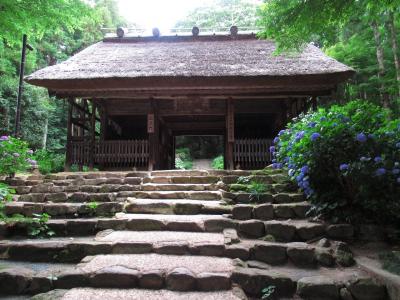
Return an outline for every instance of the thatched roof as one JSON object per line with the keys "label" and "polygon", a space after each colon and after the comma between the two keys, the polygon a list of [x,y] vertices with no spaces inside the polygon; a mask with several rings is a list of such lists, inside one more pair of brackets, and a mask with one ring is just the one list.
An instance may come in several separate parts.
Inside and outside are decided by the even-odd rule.
{"label": "thatched roof", "polygon": [[62,63],[39,70],[26,77],[26,81],[38,85],[47,86],[50,81],[64,81],[82,79],[128,78],[161,77],[255,77],[261,76],[286,77],[302,75],[330,74],[343,75],[343,80],[347,79],[354,71],[350,68],[329,57],[316,47],[311,45],[307,46],[302,53],[295,55],[274,55],[275,47],[273,42],[265,40],[259,40],[252,36],[239,36],[235,38],[227,37],[185,37],[139,38],[125,38],[121,39],[113,38],[106,39],[87,48]]}

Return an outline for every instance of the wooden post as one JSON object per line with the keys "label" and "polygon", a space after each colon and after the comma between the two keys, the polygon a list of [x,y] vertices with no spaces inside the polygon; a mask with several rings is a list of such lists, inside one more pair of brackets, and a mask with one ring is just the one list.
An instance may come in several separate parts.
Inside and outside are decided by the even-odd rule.
{"label": "wooden post", "polygon": [[316,96],[312,96],[311,100],[312,104],[312,110],[315,111],[316,111],[318,107],[317,106],[317,98]]}
{"label": "wooden post", "polygon": [[232,99],[228,99],[226,102],[226,136],[225,157],[226,167],[229,171],[234,169],[234,158],[233,154],[234,148],[234,140],[235,142],[234,133],[234,104]]}
{"label": "wooden post", "polygon": [[69,98],[68,101],[68,109],[67,128],[67,138],[66,153],[65,168],[64,166],[65,171],[71,171],[72,149],[71,141],[72,137],[72,111],[73,107],[72,103],[74,100],[73,98]]}
{"label": "wooden post", "polygon": [[159,145],[158,117],[156,102],[151,98],[151,112],[147,116],[147,129],[149,141],[149,158],[148,167],[149,171],[156,170],[158,167],[159,163],[158,159],[159,155],[158,149]]}
{"label": "wooden post", "polygon": [[95,142],[95,135],[96,115],[96,106],[93,100],[92,101],[92,107],[90,123],[90,141],[89,160],[89,170],[93,170],[94,166],[94,162]]}

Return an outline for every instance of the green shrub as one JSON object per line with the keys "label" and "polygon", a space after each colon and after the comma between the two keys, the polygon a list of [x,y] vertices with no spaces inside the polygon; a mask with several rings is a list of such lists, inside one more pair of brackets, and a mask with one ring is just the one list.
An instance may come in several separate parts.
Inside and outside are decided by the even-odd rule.
{"label": "green shrub", "polygon": [[34,157],[37,162],[39,169],[39,171],[43,174],[45,174],[61,172],[64,170],[65,159],[65,155],[63,154],[58,154],[50,152],[44,149],[39,150],[35,151],[34,156]]}
{"label": "green shrub", "polygon": [[190,154],[190,152],[189,148],[177,148],[176,151],[175,162],[175,166],[177,169],[188,170],[193,168],[193,160]]}
{"label": "green shrub", "polygon": [[211,164],[211,167],[216,170],[223,170],[224,168],[224,159],[223,155],[220,155],[213,159],[213,160]]}
{"label": "green shrub", "polygon": [[0,139],[0,175],[6,175],[12,177],[18,172],[22,172],[33,166],[37,163],[32,158],[33,151],[29,148],[27,143],[17,138],[14,138],[10,136],[2,136]]}
{"label": "green shrub", "polygon": [[313,205],[313,212],[322,217],[334,222],[342,221],[356,223],[362,223],[366,222],[400,224],[400,119],[390,120],[390,111],[367,102],[359,101],[353,101],[344,106],[333,106],[329,109],[323,109],[300,116],[289,123],[286,130],[282,130],[274,141],[275,145],[270,149],[275,157],[273,167],[278,168],[287,167],[289,175],[305,193]]}

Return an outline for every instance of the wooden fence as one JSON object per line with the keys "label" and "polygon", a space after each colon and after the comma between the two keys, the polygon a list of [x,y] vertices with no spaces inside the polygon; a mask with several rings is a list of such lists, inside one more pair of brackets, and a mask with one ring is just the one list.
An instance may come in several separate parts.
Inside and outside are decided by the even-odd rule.
{"label": "wooden fence", "polygon": [[269,148],[272,144],[272,139],[236,139],[234,145],[234,164],[242,169],[252,169],[261,168],[266,166],[270,164],[272,160],[269,150]]}
{"label": "wooden fence", "polygon": [[[94,151],[93,156],[95,165],[99,165],[111,167],[124,167],[143,166],[147,166],[149,155],[149,148],[147,140],[115,140],[111,141],[96,141],[94,145]],[[89,141],[82,142],[72,141],[70,144],[71,164],[88,166],[90,162],[90,152],[91,146]]]}

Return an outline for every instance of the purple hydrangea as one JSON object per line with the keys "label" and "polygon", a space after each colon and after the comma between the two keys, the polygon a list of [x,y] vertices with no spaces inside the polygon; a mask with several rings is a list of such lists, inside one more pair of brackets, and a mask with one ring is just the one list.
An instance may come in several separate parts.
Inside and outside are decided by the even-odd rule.
{"label": "purple hydrangea", "polygon": [[309,167],[306,165],[301,168],[301,173],[303,174],[307,174],[309,171]]}
{"label": "purple hydrangea", "polygon": [[30,149],[26,152],[29,154],[33,154],[33,150]]}
{"label": "purple hydrangea", "polygon": [[275,163],[271,166],[275,169],[282,169],[283,166],[282,163]]}
{"label": "purple hydrangea", "polygon": [[360,133],[356,135],[356,140],[362,143],[366,142],[367,141],[367,137],[364,133]]}
{"label": "purple hydrangea", "polygon": [[312,134],[311,137],[311,141],[313,141],[313,142],[319,138],[320,137],[322,136],[318,133],[316,132]]}
{"label": "purple hydrangea", "polygon": [[26,161],[32,165],[36,165],[37,163],[38,162],[32,159],[28,158]]}
{"label": "purple hydrangea", "polygon": [[343,163],[345,164],[341,164],[339,167],[339,168],[341,171],[345,171],[348,170],[349,166],[350,165]]}
{"label": "purple hydrangea", "polygon": [[275,146],[270,146],[269,150],[271,153],[275,152]]}
{"label": "purple hydrangea", "polygon": [[276,144],[279,142],[279,137],[275,137],[273,141],[275,145]]}
{"label": "purple hydrangea", "polygon": [[378,176],[382,176],[386,174],[386,169],[384,168],[380,168],[378,169],[377,169],[375,173],[377,177]]}
{"label": "purple hydrangea", "polygon": [[380,163],[384,160],[380,157],[378,156],[374,158],[375,163]]}
{"label": "purple hydrangea", "polygon": [[278,136],[280,136],[286,133],[286,131],[284,130],[280,130],[278,134]]}
{"label": "purple hydrangea", "polygon": [[7,136],[1,136],[0,139],[0,141],[5,141],[9,140],[9,137]]}
{"label": "purple hydrangea", "polygon": [[305,131],[300,131],[296,133],[295,141],[299,141],[300,140],[304,137],[305,133]]}
{"label": "purple hydrangea", "polygon": [[20,157],[20,154],[18,153],[13,153],[13,156],[16,157]]}

